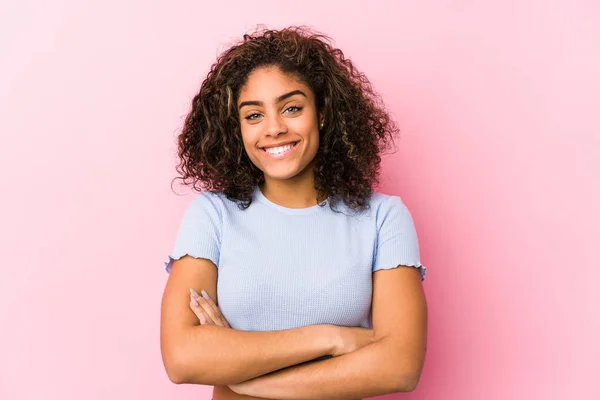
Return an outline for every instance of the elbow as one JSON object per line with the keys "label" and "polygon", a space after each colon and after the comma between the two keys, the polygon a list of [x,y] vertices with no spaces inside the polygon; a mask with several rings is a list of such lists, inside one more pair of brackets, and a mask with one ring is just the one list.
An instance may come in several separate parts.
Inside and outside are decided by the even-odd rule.
{"label": "elbow", "polygon": [[418,380],[410,379],[402,379],[396,386],[395,392],[411,392],[415,390],[417,386],[418,382]]}
{"label": "elbow", "polygon": [[[193,378],[192,373],[193,370],[197,375],[199,371],[190,364],[190,357],[186,356],[189,354],[184,347],[177,343],[170,342],[172,343],[163,342],[161,345],[161,352],[164,368],[169,380],[176,384],[199,383],[201,382],[192,382]],[[198,376],[194,378],[197,380]]]}
{"label": "elbow", "polygon": [[166,369],[167,375],[168,377],[171,382],[178,385],[188,383],[184,377],[173,370],[168,368]]}
{"label": "elbow", "polygon": [[181,348],[177,351],[163,351],[162,354],[164,367],[169,380],[173,383],[179,385],[183,384],[218,385],[228,385],[232,383],[229,379],[226,379],[216,373],[215,369],[210,370],[206,370],[201,367],[206,363],[196,362],[191,358]]}
{"label": "elbow", "polygon": [[400,379],[396,379],[395,384],[395,392],[410,392],[414,391],[417,387],[420,377],[420,371],[413,374],[404,374],[400,376]]}
{"label": "elbow", "polygon": [[186,374],[186,369],[185,364],[182,359],[177,357],[172,354],[167,354],[163,353],[163,362],[167,376],[170,381],[175,384],[183,384],[190,383],[189,378]]}

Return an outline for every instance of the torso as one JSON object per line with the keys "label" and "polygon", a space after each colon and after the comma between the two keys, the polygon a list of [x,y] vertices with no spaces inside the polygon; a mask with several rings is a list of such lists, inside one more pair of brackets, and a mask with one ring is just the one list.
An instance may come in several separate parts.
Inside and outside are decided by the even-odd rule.
{"label": "torso", "polygon": [[262,400],[262,398],[255,397],[251,396],[244,396],[236,393],[232,391],[229,387],[225,386],[214,386],[212,400]]}
{"label": "torso", "polygon": [[[225,386],[214,386],[212,400],[273,400],[271,399],[266,399],[257,397],[249,396],[244,396],[236,393],[232,391],[229,387]],[[364,399],[349,399],[347,400],[362,400]]]}
{"label": "torso", "polygon": [[[364,215],[332,214],[326,209],[300,211],[289,215],[276,215],[277,207],[257,200],[249,209],[241,212],[221,197],[225,206],[220,209],[223,226],[217,287],[220,309],[233,329],[256,331],[282,330],[317,324],[332,324],[340,326],[359,326],[371,329],[372,269],[377,243],[377,222],[375,218],[379,205],[389,196],[378,194],[371,198],[372,209]],[[268,400],[262,398],[239,395],[226,386],[214,386],[212,400]],[[310,218],[309,211],[318,214],[317,218]],[[348,400],[363,400],[356,398]]]}
{"label": "torso", "polygon": [[278,209],[257,199],[248,209],[241,211],[229,203],[221,212],[222,228],[218,269],[217,292],[221,311],[233,329],[252,331],[266,331],[292,329],[303,326],[322,324],[331,324],[340,326],[371,327],[372,278],[372,268],[377,240],[377,226],[374,216],[376,209],[364,215],[333,213],[328,206],[294,211]]}

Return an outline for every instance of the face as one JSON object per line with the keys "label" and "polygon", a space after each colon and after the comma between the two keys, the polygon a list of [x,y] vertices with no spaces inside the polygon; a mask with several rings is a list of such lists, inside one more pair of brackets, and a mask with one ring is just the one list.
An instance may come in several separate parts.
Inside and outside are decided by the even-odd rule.
{"label": "face", "polygon": [[319,124],[314,95],[310,88],[293,76],[282,72],[278,67],[261,67],[250,74],[245,85],[241,89],[237,105],[239,114],[242,137],[245,149],[250,159],[265,175],[265,180],[281,180],[311,178],[313,174],[312,166],[319,146]]}

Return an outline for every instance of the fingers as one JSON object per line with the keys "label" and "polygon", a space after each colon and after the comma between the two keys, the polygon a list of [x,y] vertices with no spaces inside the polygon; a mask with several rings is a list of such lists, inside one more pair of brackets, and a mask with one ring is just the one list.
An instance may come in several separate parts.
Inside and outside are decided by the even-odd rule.
{"label": "fingers", "polygon": [[203,309],[196,300],[192,298],[190,301],[190,307],[191,309],[199,320],[202,326],[203,325],[209,324],[205,315]]}
{"label": "fingers", "polygon": [[198,308],[202,309],[204,315],[209,323],[221,326],[230,328],[228,323],[223,316],[219,308],[218,307],[205,291],[202,290],[203,296],[199,296],[193,289],[190,289],[191,297],[191,305],[193,305],[195,301],[199,306]]}
{"label": "fingers", "polygon": [[201,292],[203,297],[208,305],[210,306],[212,312],[211,315],[214,315],[217,319],[219,321],[226,327],[230,327],[228,323],[222,314],[220,309],[208,294],[203,290]]}

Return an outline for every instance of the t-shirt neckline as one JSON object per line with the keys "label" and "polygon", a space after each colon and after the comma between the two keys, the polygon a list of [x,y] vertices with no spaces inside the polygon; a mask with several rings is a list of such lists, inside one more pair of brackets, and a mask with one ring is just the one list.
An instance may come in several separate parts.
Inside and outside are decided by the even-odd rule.
{"label": "t-shirt neckline", "polygon": [[[265,196],[257,185],[255,186],[254,195],[255,199],[268,206],[274,209],[287,214],[292,215],[302,215],[311,214],[318,211],[323,207],[318,204],[309,207],[303,208],[290,208],[282,206],[271,201]],[[329,199],[325,199],[321,204],[325,203],[326,206]]]}

